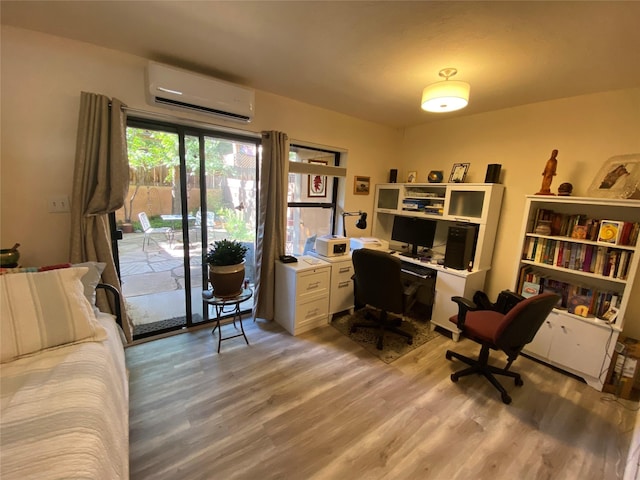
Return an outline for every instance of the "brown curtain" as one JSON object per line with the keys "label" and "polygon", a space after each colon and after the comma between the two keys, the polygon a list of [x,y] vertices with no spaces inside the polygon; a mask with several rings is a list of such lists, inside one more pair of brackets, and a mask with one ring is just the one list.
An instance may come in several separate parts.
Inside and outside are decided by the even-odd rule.
{"label": "brown curtain", "polygon": [[259,196],[259,208],[257,222],[256,261],[256,276],[258,280],[256,288],[253,313],[254,319],[261,318],[272,321],[274,317],[275,276],[275,262],[285,251],[286,232],[287,188],[289,143],[287,135],[281,132],[262,132],[262,157],[260,173]]}
{"label": "brown curtain", "polygon": [[[121,291],[113,256],[108,214],[115,211],[123,206],[129,184],[129,170],[126,139],[126,116],[123,103],[116,99],[111,100],[104,95],[82,92],[81,96],[71,206],[71,225],[70,262],[75,263],[93,261],[107,263],[102,276],[102,282],[111,284]],[[115,306],[112,300],[100,289],[97,298],[98,307],[104,312],[115,312]],[[124,299],[121,293],[121,309],[123,316],[123,329],[127,340],[131,342],[133,329],[126,314]]]}

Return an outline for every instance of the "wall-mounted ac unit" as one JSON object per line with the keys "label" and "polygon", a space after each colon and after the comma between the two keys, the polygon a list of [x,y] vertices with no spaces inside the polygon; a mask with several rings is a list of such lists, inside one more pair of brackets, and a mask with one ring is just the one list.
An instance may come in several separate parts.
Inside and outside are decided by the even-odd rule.
{"label": "wall-mounted ac unit", "polygon": [[237,121],[249,122],[253,119],[255,95],[254,90],[210,77],[153,62],[150,62],[147,69],[147,100],[152,105],[160,105],[175,109],[194,111],[218,116]]}

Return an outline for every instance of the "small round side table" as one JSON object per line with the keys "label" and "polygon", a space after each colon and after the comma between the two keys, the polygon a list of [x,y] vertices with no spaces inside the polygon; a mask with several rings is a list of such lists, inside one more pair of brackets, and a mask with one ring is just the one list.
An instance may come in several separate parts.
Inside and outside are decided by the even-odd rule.
{"label": "small round side table", "polygon": [[[218,345],[217,352],[220,352],[221,341],[243,336],[248,346],[249,344],[243,328],[242,319],[240,308],[240,304],[252,297],[253,291],[249,288],[243,288],[241,292],[236,296],[232,297],[217,297],[212,290],[205,290],[202,294],[203,301],[209,305],[214,306],[216,314],[216,324],[212,332],[213,335],[218,328]],[[220,323],[221,316],[225,313],[233,313],[233,326],[237,329],[236,320],[237,318],[240,324],[241,333],[223,338]],[[232,307],[226,311],[225,307]]]}

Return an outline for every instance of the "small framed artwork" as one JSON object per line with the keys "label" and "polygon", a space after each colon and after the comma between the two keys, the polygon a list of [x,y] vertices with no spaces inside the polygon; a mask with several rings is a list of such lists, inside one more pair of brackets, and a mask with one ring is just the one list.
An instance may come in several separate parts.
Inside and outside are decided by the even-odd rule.
{"label": "small framed artwork", "polygon": [[415,183],[417,180],[417,172],[415,171],[409,171],[407,177],[407,183]]}
{"label": "small framed artwork", "polygon": [[640,184],[640,154],[631,154],[627,155],[619,155],[612,157],[606,161],[596,175],[591,185],[588,190],[590,196],[606,198],[639,198],[640,194],[639,190]]}
{"label": "small framed artwork", "polygon": [[597,241],[606,243],[617,244],[619,240],[623,225],[623,222],[618,221],[602,220],[600,226]]}
{"label": "small framed artwork", "polygon": [[[321,175],[308,175],[308,197],[318,198],[327,197],[327,176]],[[308,163],[316,164],[320,164],[327,165],[329,162],[322,160],[315,160],[311,159]]]}
{"label": "small framed artwork", "polygon": [[454,164],[449,177],[449,183],[460,183],[464,182],[470,163],[457,163]]}
{"label": "small framed artwork", "polygon": [[368,195],[370,191],[370,177],[366,176],[354,176],[354,195]]}

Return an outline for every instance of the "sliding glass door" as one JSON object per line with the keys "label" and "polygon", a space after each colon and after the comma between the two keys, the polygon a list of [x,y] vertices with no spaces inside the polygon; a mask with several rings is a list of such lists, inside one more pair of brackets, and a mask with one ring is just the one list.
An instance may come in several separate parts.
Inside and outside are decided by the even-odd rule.
{"label": "sliding glass door", "polygon": [[209,288],[207,267],[203,262],[203,254],[211,243],[224,237],[245,242],[250,251],[247,260],[247,280],[254,281],[253,255],[255,242],[257,159],[259,139],[234,136],[203,129],[129,118],[127,131],[131,184],[124,207],[116,215],[115,227],[124,233],[118,244],[117,256],[128,314],[134,323],[134,339],[188,327],[210,321],[213,313],[203,306],[202,291]]}

